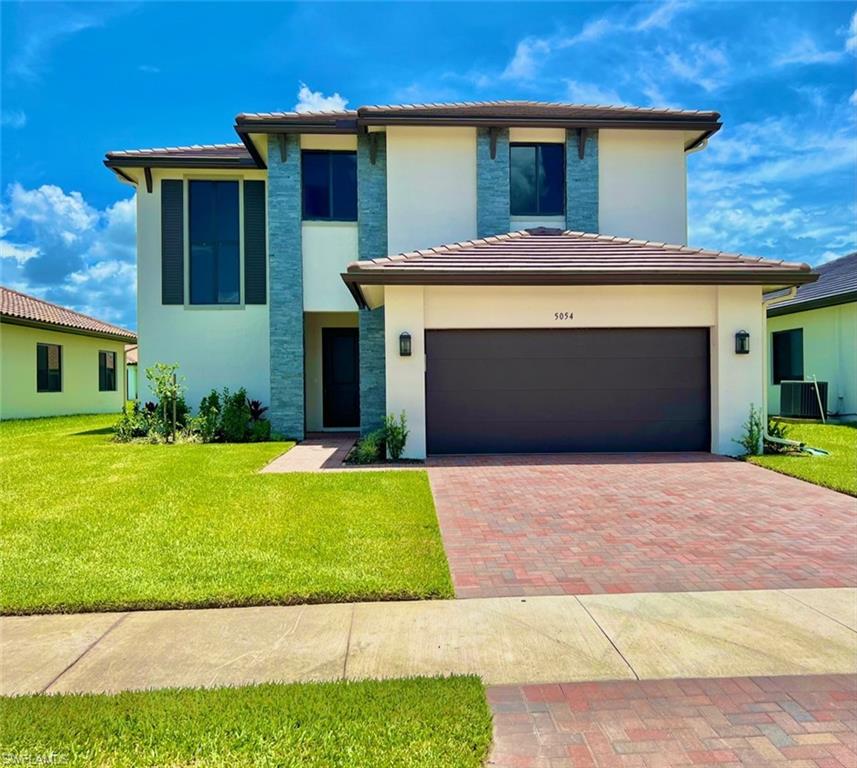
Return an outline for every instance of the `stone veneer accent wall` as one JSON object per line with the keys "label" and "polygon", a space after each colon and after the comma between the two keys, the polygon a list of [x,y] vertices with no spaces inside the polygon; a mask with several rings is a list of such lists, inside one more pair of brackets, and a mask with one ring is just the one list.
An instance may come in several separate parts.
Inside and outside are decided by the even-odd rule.
{"label": "stone veneer accent wall", "polygon": [[490,136],[488,128],[477,128],[476,164],[477,180],[477,234],[480,238],[510,232],[510,174],[509,129],[500,129],[497,138],[495,159],[490,157]]}
{"label": "stone veneer accent wall", "polygon": [[268,219],[270,298],[270,419],[274,431],[294,439],[303,439],[305,426],[304,407],[304,347],[301,222],[302,218],[300,136],[285,134],[286,156],[282,161],[279,145],[275,136],[269,136],[268,167]]}
{"label": "stone veneer accent wall", "polygon": [[[378,258],[387,255],[387,189],[386,166],[386,135],[380,132],[375,134],[362,134],[358,135],[357,166],[358,188],[358,254],[360,259]],[[359,359],[361,435],[383,426],[386,411],[386,400],[384,309],[359,310]],[[370,161],[370,140],[376,141],[375,164]]]}
{"label": "stone veneer accent wall", "polygon": [[598,233],[598,132],[589,132],[586,137],[584,158],[580,160],[578,150],[578,135],[576,130],[570,129],[566,133],[566,226],[568,230]]}

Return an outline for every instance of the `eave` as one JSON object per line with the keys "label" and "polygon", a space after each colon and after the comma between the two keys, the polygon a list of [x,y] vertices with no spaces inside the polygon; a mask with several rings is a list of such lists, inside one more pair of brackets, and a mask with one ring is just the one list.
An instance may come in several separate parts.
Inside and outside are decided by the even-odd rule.
{"label": "eave", "polygon": [[138,340],[136,335],[129,336],[76,328],[64,325],[39,321],[8,315],[2,315],[0,318],[0,323],[28,327],[37,329],[83,336],[106,339],[121,342],[126,344],[131,343],[137,343]]}
{"label": "eave", "polygon": [[781,316],[846,304],[848,303],[857,302],[857,291],[853,291],[831,296],[821,297],[800,302],[781,305],[775,305],[769,308],[767,314],[768,317],[776,317]]}

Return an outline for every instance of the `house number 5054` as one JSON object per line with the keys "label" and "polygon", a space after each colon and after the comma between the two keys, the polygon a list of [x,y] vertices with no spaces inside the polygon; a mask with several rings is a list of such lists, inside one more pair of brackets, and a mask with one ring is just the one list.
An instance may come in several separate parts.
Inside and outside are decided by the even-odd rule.
{"label": "house number 5054", "polygon": [[555,312],[555,320],[570,320],[574,318],[573,312]]}

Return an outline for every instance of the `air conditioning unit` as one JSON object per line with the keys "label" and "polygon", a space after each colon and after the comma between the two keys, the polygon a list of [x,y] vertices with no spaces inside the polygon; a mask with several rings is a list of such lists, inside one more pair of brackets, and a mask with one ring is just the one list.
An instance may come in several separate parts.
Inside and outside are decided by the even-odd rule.
{"label": "air conditioning unit", "polygon": [[[810,419],[821,419],[825,417],[827,412],[828,382],[782,381],[780,393],[780,416]],[[819,403],[819,398],[821,402],[821,410]]]}

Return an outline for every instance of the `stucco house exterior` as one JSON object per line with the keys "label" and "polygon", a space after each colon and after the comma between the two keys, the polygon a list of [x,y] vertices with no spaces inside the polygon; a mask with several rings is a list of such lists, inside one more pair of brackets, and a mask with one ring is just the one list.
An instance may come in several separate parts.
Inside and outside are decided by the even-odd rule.
{"label": "stucco house exterior", "polygon": [[74,311],[4,287],[0,287],[0,419],[41,417],[72,414],[117,413],[122,409],[125,397],[124,344],[137,342],[133,332]]}
{"label": "stucco house exterior", "polygon": [[686,157],[704,146],[721,125],[717,112],[503,102],[362,107],[342,112],[239,114],[234,126],[242,143],[109,152],[104,163],[137,190],[139,363],[179,362],[193,406],[212,386],[246,387],[251,396],[268,402],[275,430],[298,439],[317,430],[372,430],[390,413],[406,412],[411,432],[405,455],[414,458],[445,452],[696,450],[731,453],[751,403],[764,402],[764,293],[816,279],[808,266],[687,248]]}
{"label": "stucco house exterior", "polygon": [[857,420],[857,252],[816,267],[819,276],[817,282],[799,287],[793,297],[777,303],[768,309],[768,349],[770,358],[768,388],[768,404],[771,415],[781,415],[781,381],[814,379],[827,383],[827,415],[844,420]]}

